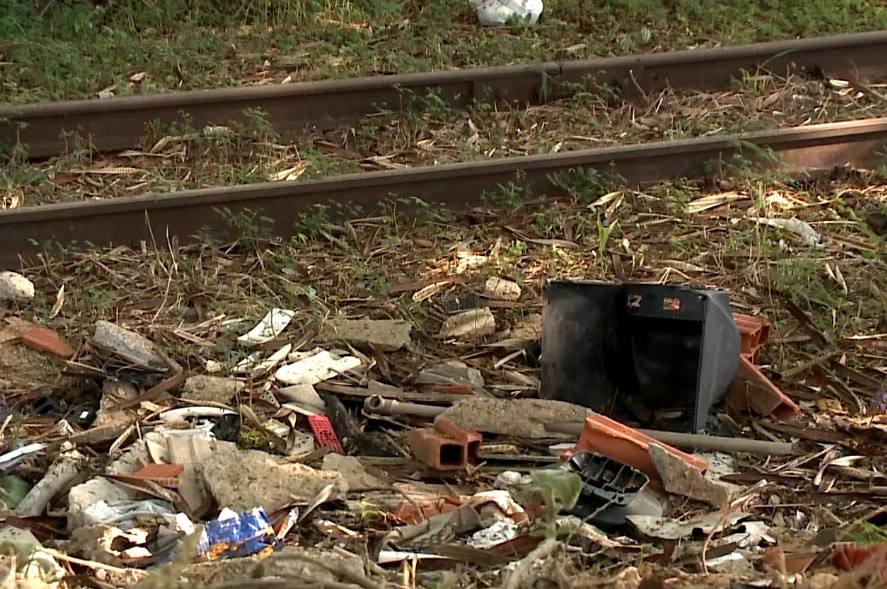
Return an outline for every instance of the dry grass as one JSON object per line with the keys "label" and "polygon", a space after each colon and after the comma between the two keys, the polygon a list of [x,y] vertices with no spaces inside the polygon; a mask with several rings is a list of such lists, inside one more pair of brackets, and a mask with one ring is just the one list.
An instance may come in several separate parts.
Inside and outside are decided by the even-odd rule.
{"label": "dry grass", "polygon": [[600,93],[581,92],[571,99],[525,110],[498,111],[482,105],[458,114],[437,96],[417,97],[403,113],[381,113],[366,118],[360,126],[282,143],[258,113],[250,113],[247,124],[194,130],[186,121],[172,129],[147,128],[142,148],[110,156],[94,155],[86,146],[73,140],[68,154],[36,166],[14,157],[0,171],[0,184],[5,190],[4,206],[11,208],[64,201],[102,199],[150,193],[268,181],[290,181],[364,170],[380,170],[592,148],[623,144],[775,129],[783,127],[877,117],[887,113],[887,98],[876,88],[831,88],[818,81],[799,78],[781,80],[768,76],[752,76],[740,82],[735,90],[716,94],[663,92],[644,100],[610,105],[612,98]]}

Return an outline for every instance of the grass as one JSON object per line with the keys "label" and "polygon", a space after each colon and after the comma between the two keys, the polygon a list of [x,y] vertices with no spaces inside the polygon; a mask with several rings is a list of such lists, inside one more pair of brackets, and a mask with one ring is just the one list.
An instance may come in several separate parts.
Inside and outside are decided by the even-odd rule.
{"label": "grass", "polygon": [[[887,114],[887,103],[877,96],[850,89],[823,89],[822,82],[796,77],[788,80],[750,74],[729,91],[716,93],[677,93],[670,90],[631,102],[614,102],[610,95],[585,89],[571,98],[525,110],[498,110],[482,103],[459,113],[434,94],[416,99],[400,112],[386,111],[373,114],[354,127],[283,142],[268,125],[261,112],[249,112],[244,123],[195,130],[187,120],[168,128],[149,124],[140,148],[113,155],[96,155],[72,137],[67,154],[43,163],[28,163],[23,150],[16,151],[0,169],[0,187],[5,188],[7,208],[66,201],[85,200],[270,181],[290,181],[328,177],[349,172],[374,171],[583,149],[642,142],[776,129],[782,127],[874,117]],[[568,177],[562,189],[580,197],[602,183],[599,177]],[[527,198],[520,186],[510,186],[488,197],[502,205]]]}
{"label": "grass", "polygon": [[875,0],[753,0],[741,4],[701,3],[690,0],[547,0],[541,23],[535,27],[481,28],[468,1],[442,0],[428,4],[410,0],[272,0],[238,4],[216,0],[149,2],[130,0],[6,0],[0,22],[0,101],[15,103],[156,92],[304,80],[569,59],[854,32],[887,28],[887,7]]}

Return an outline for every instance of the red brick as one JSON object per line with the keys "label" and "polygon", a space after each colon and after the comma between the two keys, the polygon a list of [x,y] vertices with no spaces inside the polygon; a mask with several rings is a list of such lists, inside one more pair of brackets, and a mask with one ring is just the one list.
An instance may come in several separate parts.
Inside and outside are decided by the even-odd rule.
{"label": "red brick", "polygon": [[736,376],[726,397],[726,405],[731,411],[739,413],[746,412],[750,409],[761,415],[770,416],[783,421],[792,419],[798,415],[800,407],[765,376],[749,357],[741,356]]}
{"label": "red brick", "polygon": [[407,435],[407,441],[411,448],[415,457],[436,470],[464,470],[477,456],[482,437],[479,433],[466,431],[445,420],[438,420],[433,428],[426,428],[411,430]]}
{"label": "red brick", "polygon": [[67,359],[71,358],[75,354],[75,350],[63,340],[59,334],[50,329],[42,327],[36,327],[25,333],[22,337],[22,343],[28,347],[35,350],[55,355]]}
{"label": "red brick", "polygon": [[134,479],[148,480],[168,488],[176,488],[179,484],[179,478],[184,469],[184,464],[169,464],[151,463],[129,476]]}

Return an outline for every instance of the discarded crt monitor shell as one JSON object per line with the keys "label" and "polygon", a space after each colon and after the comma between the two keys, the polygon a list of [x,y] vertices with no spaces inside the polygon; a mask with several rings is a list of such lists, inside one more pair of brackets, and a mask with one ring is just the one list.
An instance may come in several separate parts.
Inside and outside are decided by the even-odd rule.
{"label": "discarded crt monitor shell", "polygon": [[621,408],[630,404],[647,409],[683,406],[694,408],[688,424],[671,429],[703,431],[710,408],[723,398],[737,371],[740,349],[740,334],[732,318],[728,292],[665,285],[600,283],[581,281],[548,281],[545,286],[543,314],[541,397],[569,402],[587,407],[605,415],[618,417]]}

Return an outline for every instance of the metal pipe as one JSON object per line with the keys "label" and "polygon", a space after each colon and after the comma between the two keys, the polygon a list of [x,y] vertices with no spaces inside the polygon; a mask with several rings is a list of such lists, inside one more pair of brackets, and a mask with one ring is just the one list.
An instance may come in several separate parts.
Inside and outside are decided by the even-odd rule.
{"label": "metal pipe", "polygon": [[364,411],[372,414],[392,416],[401,415],[406,415],[418,417],[433,418],[445,411],[447,407],[439,407],[398,401],[393,399],[387,399],[378,395],[374,395],[367,398],[364,402]]}
{"label": "metal pipe", "polygon": [[[693,449],[732,452],[745,452],[754,454],[775,455],[788,455],[797,454],[797,450],[794,445],[790,443],[766,441],[716,436],[642,429],[636,430],[661,442],[685,449]],[[544,425],[547,431],[555,433],[561,433],[580,436],[584,427],[584,423],[578,422],[554,422]]]}

